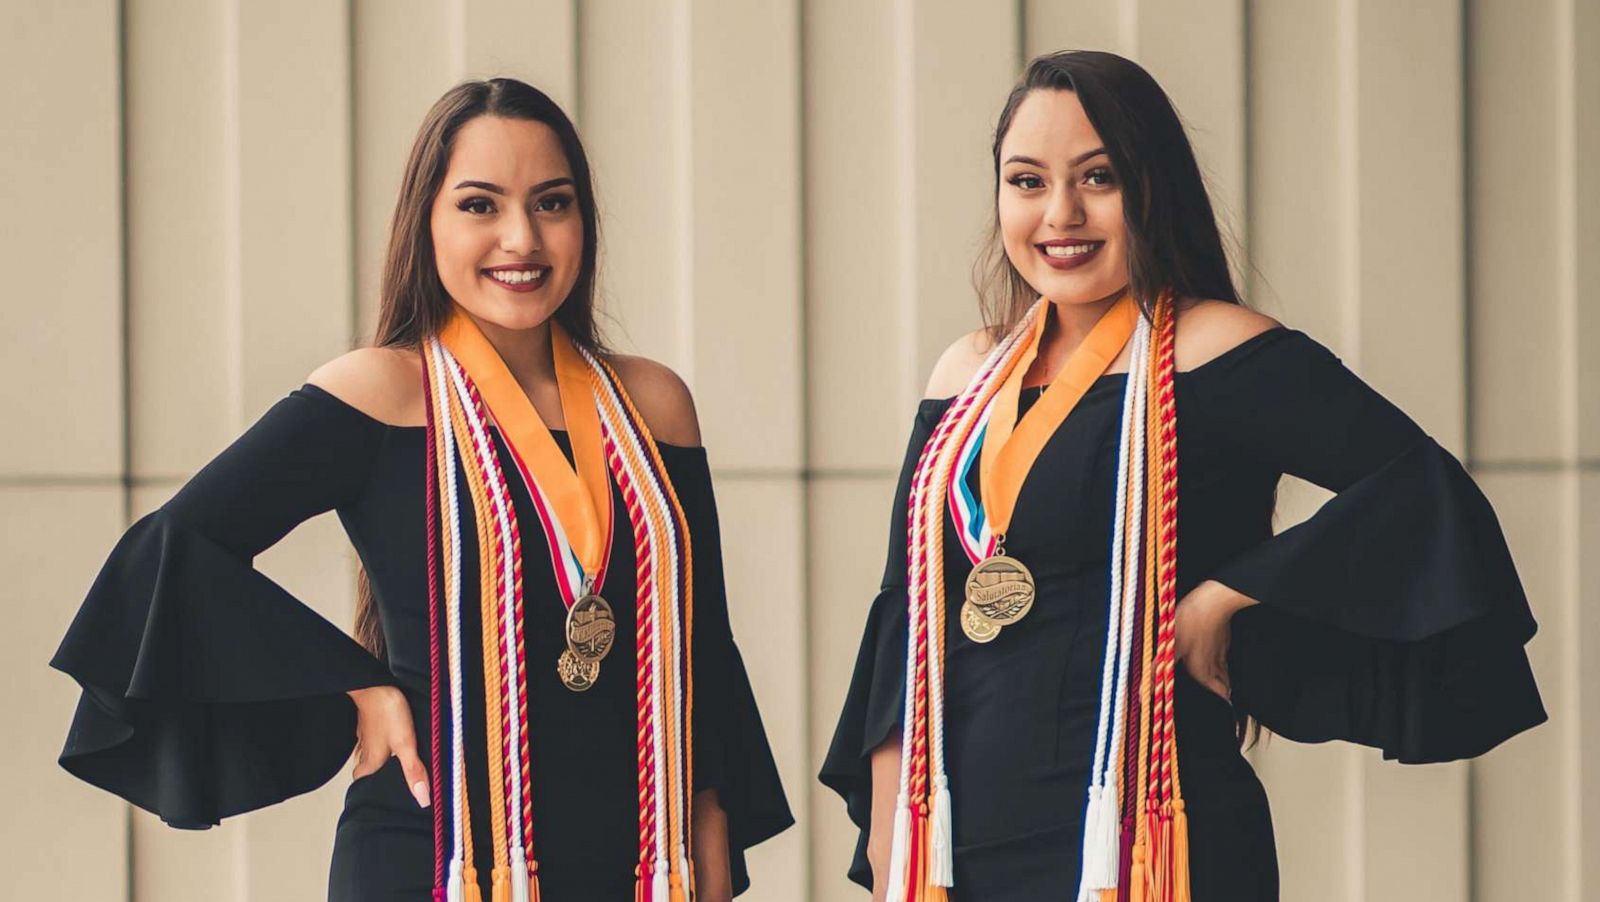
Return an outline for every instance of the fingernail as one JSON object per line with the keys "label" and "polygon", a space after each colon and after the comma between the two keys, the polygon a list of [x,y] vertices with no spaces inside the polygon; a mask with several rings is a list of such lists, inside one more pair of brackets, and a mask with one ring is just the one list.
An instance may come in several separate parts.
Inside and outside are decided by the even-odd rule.
{"label": "fingernail", "polygon": [[419,780],[412,784],[411,789],[415,798],[421,807],[426,808],[431,804],[431,800],[428,796],[426,782]]}

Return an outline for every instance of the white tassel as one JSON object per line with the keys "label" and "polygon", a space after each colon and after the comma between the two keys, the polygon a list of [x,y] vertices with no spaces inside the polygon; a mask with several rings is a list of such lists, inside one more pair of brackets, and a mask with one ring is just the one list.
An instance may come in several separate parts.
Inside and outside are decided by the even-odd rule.
{"label": "white tassel", "polygon": [[528,869],[525,851],[521,846],[513,846],[510,851],[512,902],[530,902],[530,886]]}
{"label": "white tassel", "polygon": [[1099,890],[1116,888],[1118,882],[1120,825],[1116,795],[1100,785],[1093,785],[1088,792],[1090,796],[1084,826],[1081,874],[1078,896],[1079,902],[1097,902]]}
{"label": "white tassel", "polygon": [[463,861],[458,858],[449,861],[446,888],[446,896],[447,902],[464,902],[464,888]]}
{"label": "white tassel", "polygon": [[897,797],[888,876],[887,902],[905,902],[905,871],[907,866],[910,819],[909,797],[903,793]]}
{"label": "white tassel", "polygon": [[667,864],[665,860],[658,860],[652,882],[652,902],[670,902],[670,896]]}
{"label": "white tassel", "polygon": [[931,813],[931,841],[930,879],[933,885],[944,887],[953,887],[952,801],[946,774],[939,774],[935,779],[936,793]]}

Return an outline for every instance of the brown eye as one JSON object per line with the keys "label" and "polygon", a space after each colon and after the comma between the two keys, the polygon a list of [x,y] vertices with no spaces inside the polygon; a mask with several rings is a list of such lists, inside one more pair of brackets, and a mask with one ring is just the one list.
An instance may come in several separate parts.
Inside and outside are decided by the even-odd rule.
{"label": "brown eye", "polygon": [[1032,174],[1024,173],[1012,177],[1008,179],[1009,183],[1023,190],[1035,190],[1043,186],[1043,181],[1037,176]]}
{"label": "brown eye", "polygon": [[1091,185],[1100,186],[1109,186],[1115,184],[1115,176],[1109,168],[1101,167],[1089,171],[1085,176],[1085,181]]}
{"label": "brown eye", "polygon": [[494,212],[494,205],[488,198],[480,197],[472,197],[458,203],[458,209],[476,215],[485,215]]}
{"label": "brown eye", "polygon": [[560,212],[570,208],[575,201],[570,194],[554,194],[542,197],[535,205],[535,211],[540,212]]}

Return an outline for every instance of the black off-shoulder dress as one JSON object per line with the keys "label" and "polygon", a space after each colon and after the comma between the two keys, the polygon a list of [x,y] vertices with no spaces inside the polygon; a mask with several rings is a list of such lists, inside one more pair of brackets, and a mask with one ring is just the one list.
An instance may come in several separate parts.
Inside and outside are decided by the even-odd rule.
{"label": "black off-shoulder dress", "polygon": [[[435,780],[431,751],[424,459],[426,429],[386,425],[309,384],[285,397],[162,507],[133,524],[112,552],[50,664],[76,678],[84,690],[59,762],[72,773],[159,815],[174,827],[201,828],[320,786],[345,766],[354,744],[355,710],[345,691],[384,683],[401,687],[411,704],[421,757]],[[511,483],[524,538],[533,819],[545,900],[631,900],[638,843],[632,645],[618,644],[591,691],[569,692],[555,675],[565,617],[532,503],[518,480]],[[695,789],[716,788],[726,815],[735,891],[749,886],[743,851],[793,823],[744,667],[730,631],[723,582],[718,522],[705,450],[662,444],[665,466],[686,512],[694,551]],[[333,849],[329,894],[332,900],[427,900],[432,884],[432,813],[412,800],[396,758],[350,785]],[[335,509],[371,578],[387,642],[388,662],[381,661],[253,568],[251,560],[302,521]],[[480,878],[490,874],[483,701],[479,642],[466,642],[466,744]],[[633,543],[613,542],[606,596],[634,598]],[[463,635],[478,635],[477,581],[463,583]],[[634,633],[633,605],[614,603],[620,636]],[[467,528],[463,560],[476,561],[475,532]],[[628,523],[620,493],[614,491],[613,523]],[[566,434],[556,432],[557,443],[572,457]]]}
{"label": "black off-shoulder dress", "polygon": [[[1177,377],[1179,472],[1178,597],[1205,579],[1217,580],[1261,602],[1234,616],[1229,659],[1233,704],[1201,687],[1180,667],[1175,692],[1180,774],[1190,823],[1192,889],[1195,902],[1277,900],[1278,876],[1268,799],[1237,743],[1238,718],[1248,714],[1282,737],[1307,742],[1342,739],[1380,748],[1387,758],[1417,764],[1475,756],[1546,718],[1523,647],[1536,628],[1494,512],[1457,459],[1301,331],[1276,327]],[[1107,575],[1121,402],[1126,373],[1103,375],[1049,441],[1026,480],[1007,537],[1008,551],[1032,568],[1039,598],[1028,618],[985,646],[970,642],[951,617],[947,630],[946,745],[953,797],[956,899],[1006,902],[1061,898],[1077,885],[1086,790],[1094,746],[1107,615]],[[920,405],[895,503],[883,588],[871,607],[848,695],[819,777],[842,795],[861,832],[849,876],[870,886],[865,849],[871,804],[870,752],[900,727],[906,627],[905,511],[910,470],[949,400],[926,400]],[[1277,482],[1287,472],[1338,493],[1308,520],[1274,536],[1271,525]],[[970,567],[947,522],[946,597],[958,598]],[[1030,388],[1020,401],[1025,411],[1041,393]]]}

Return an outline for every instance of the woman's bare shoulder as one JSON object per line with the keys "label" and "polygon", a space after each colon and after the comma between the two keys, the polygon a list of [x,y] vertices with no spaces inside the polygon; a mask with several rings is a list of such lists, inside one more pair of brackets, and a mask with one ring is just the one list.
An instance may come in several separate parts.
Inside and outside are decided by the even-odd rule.
{"label": "woman's bare shoulder", "polygon": [[966,387],[993,347],[993,341],[988,329],[980,329],[961,336],[948,346],[933,367],[924,394],[926,398],[935,399],[949,398],[958,394]]}
{"label": "woman's bare shoulder", "polygon": [[607,358],[654,437],[664,443],[686,447],[698,447],[702,440],[695,405],[689,389],[680,376],[666,365],[640,356],[613,354]]}
{"label": "woman's bare shoulder", "polygon": [[1174,351],[1176,369],[1182,371],[1195,369],[1260,333],[1282,327],[1281,323],[1272,317],[1236,303],[1207,299],[1188,299],[1178,304]]}
{"label": "woman's bare shoulder", "polygon": [[350,351],[318,367],[306,380],[377,420],[395,426],[421,426],[426,424],[426,409],[423,395],[421,355],[414,349],[377,347],[365,347]]}

